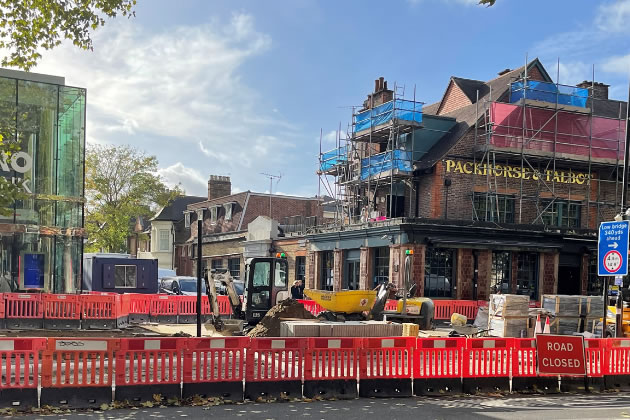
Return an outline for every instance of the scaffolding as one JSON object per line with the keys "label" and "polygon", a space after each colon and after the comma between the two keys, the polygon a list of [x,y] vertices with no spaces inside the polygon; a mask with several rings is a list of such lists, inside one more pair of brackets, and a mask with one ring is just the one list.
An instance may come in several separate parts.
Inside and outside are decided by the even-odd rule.
{"label": "scaffolding", "polygon": [[619,211],[625,144],[625,123],[627,110],[623,102],[597,98],[594,77],[589,87],[576,87],[534,80],[528,76],[526,64],[524,74],[510,81],[507,98],[494,98],[491,93],[480,104],[478,92],[474,144],[472,214],[473,220],[525,224],[539,224],[576,229],[596,229],[601,220],[609,220]]}
{"label": "scaffolding", "polygon": [[[340,126],[336,133],[335,148],[323,153],[321,134],[318,172],[320,197],[322,186],[325,192],[334,199],[337,209],[333,224],[338,225],[363,223],[372,220],[384,220],[403,210],[396,208],[397,204],[393,198],[399,192],[395,190],[397,183],[410,178],[413,174],[413,150],[415,130],[422,128],[422,102],[416,101],[415,85],[412,99],[404,99],[404,86],[395,85],[393,91],[387,89],[387,84],[382,78],[376,81],[375,91],[361,107],[352,107],[352,122],[343,134]],[[389,198],[385,214],[378,213],[377,190],[389,188]]]}

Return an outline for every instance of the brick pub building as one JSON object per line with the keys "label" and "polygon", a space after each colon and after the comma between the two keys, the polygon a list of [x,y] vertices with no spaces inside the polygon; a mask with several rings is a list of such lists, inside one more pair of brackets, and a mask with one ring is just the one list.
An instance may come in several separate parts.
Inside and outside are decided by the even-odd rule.
{"label": "brick pub building", "polygon": [[353,115],[351,135],[339,148],[320,155],[319,177],[331,177],[343,204],[335,226],[321,227],[307,237],[309,244],[306,265],[307,288],[335,290],[372,288],[385,279],[401,284],[406,249],[413,249],[413,280],[418,286],[418,295],[436,298],[465,299],[486,299],[493,292],[525,294],[536,300],[543,294],[602,294],[603,279],[596,276],[597,229],[600,222],[613,219],[620,209],[625,132],[626,103],[608,99],[608,85],[591,81],[572,86],[554,84],[543,65],[536,59],[519,69],[502,71],[490,82],[451,77],[441,101],[430,105],[399,97],[397,89],[389,90],[384,79],[375,80],[375,90]]}

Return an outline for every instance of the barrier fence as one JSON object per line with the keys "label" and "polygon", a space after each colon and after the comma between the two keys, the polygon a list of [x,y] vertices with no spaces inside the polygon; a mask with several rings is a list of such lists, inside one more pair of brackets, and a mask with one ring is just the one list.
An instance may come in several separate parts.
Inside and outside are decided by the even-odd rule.
{"label": "barrier fence", "polygon": [[[19,329],[78,329],[107,329],[124,328],[131,324],[147,322],[176,323],[196,323],[196,296],[182,296],[162,294],[153,295],[129,293],[123,294],[104,292],[88,292],[81,294],[9,293],[0,294],[0,328]],[[434,300],[436,320],[449,320],[455,311],[471,319],[475,318],[479,307],[488,303],[481,301],[449,300]],[[222,295],[217,297],[221,316],[232,316],[232,309],[227,296]],[[312,300],[299,300],[315,317],[326,309]],[[202,297],[202,314],[204,321],[210,315],[211,310],[207,295]],[[397,300],[389,300],[384,309],[388,311],[396,311]]]}
{"label": "barrier fence", "polygon": [[[113,400],[135,402],[153,400],[156,394],[165,399],[177,397],[219,397],[233,401],[247,399],[309,397],[336,398],[379,397],[494,392],[534,392],[551,393],[563,390],[630,390],[630,339],[585,339],[587,377],[544,375],[537,374],[535,340],[512,338],[424,338],[402,337],[370,338],[252,338],[246,337],[168,338],[0,338],[0,405],[21,409],[46,405],[74,408],[96,407]],[[38,387],[42,391],[38,400]]]}

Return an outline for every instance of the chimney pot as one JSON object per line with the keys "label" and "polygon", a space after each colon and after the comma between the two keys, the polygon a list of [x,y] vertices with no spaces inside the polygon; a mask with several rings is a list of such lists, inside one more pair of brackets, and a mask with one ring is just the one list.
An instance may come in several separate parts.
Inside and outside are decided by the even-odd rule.
{"label": "chimney pot", "polygon": [[380,83],[379,79],[377,79],[375,80],[375,84],[374,91],[375,93],[379,91],[379,87]]}
{"label": "chimney pot", "polygon": [[600,100],[608,100],[608,91],[609,85],[600,82],[584,81],[577,85],[577,87],[588,89],[590,95],[593,99]]}
{"label": "chimney pot", "polygon": [[379,80],[379,91],[384,89],[384,77],[380,77]]}
{"label": "chimney pot", "polygon": [[210,175],[208,183],[208,200],[210,200],[222,197],[231,195],[231,181],[229,176]]}

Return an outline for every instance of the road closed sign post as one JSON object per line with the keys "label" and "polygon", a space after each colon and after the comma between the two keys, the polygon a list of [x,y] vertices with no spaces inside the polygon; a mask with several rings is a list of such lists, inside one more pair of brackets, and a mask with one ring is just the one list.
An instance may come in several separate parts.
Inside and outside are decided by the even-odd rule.
{"label": "road closed sign post", "polygon": [[598,237],[598,276],[623,276],[628,274],[628,261],[629,231],[630,221],[601,222]]}
{"label": "road closed sign post", "polygon": [[538,374],[566,375],[586,375],[584,348],[583,336],[567,336],[543,334],[536,335],[536,341],[538,361]]}

